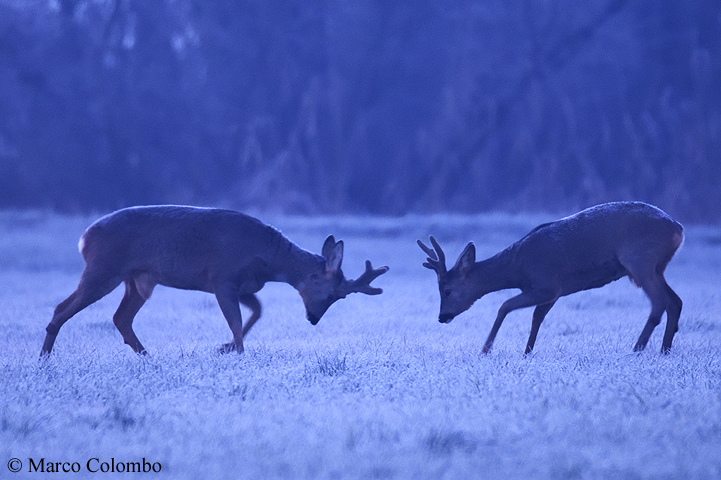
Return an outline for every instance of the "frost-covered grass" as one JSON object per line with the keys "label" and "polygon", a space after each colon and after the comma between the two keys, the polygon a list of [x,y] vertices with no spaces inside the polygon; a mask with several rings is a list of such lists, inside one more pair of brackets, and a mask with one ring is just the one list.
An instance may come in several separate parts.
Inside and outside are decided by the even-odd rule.
{"label": "frost-covered grass", "polygon": [[[510,314],[488,356],[478,353],[499,305],[513,291],[489,295],[447,326],[437,323],[438,295],[434,274],[419,266],[424,257],[414,240],[435,234],[453,261],[467,240],[475,240],[480,256],[491,255],[546,218],[494,216],[468,217],[411,217],[400,219],[333,219],[264,218],[302,246],[317,252],[328,232],[346,240],[344,270],[351,278],[361,273],[366,258],[392,269],[376,281],[386,292],[378,297],[354,295],[333,305],[316,328],[306,322],[298,293],[285,284],[271,284],[259,293],[265,314],[247,338],[245,355],[218,355],[215,349],[231,335],[211,295],[158,288],[136,319],[136,333],[152,355],[139,358],[124,343],[110,320],[122,294],[120,289],[70,320],[61,331],[50,360],[38,363],[37,357],[53,308],[74,289],[83,265],[75,245],[90,218],[63,218],[40,213],[0,212],[0,478],[9,477],[5,463],[14,456],[24,462],[23,472],[8,478],[40,478],[27,470],[28,458],[86,464],[88,459],[160,462],[162,478],[349,478],[718,479],[721,471],[721,230],[688,226],[686,244],[670,264],[666,277],[686,303],[671,355],[659,356],[662,326],[655,332],[645,353],[630,353],[648,313],[648,299],[626,280],[559,300],[541,329],[533,356],[521,357],[530,325],[530,309]],[[85,471],[61,478],[93,476]]]}

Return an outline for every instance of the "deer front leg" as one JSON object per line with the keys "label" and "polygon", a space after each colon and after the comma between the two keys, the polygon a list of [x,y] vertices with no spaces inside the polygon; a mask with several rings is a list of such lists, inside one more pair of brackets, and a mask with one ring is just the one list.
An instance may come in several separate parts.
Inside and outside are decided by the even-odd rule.
{"label": "deer front leg", "polygon": [[257,297],[253,293],[248,295],[241,295],[239,299],[241,303],[247,307],[251,310],[251,315],[246,323],[243,328],[243,337],[245,337],[256,322],[260,318],[261,314],[261,305]]}
{"label": "deer front leg", "polygon": [[[258,319],[261,317],[261,305],[257,297],[251,293],[247,295],[240,295],[239,299],[241,304],[243,304],[251,310],[251,315],[243,327],[243,337],[245,337]],[[222,345],[219,349],[219,353],[229,353],[236,350],[235,342],[234,341]]]}
{"label": "deer front leg", "polygon": [[556,294],[539,291],[531,291],[529,292],[521,292],[520,294],[505,301],[499,309],[496,319],[482,350],[484,354],[489,352],[493,344],[496,335],[501,325],[507,314],[514,310],[518,309],[551,302],[556,298]]}
{"label": "deer front leg", "polygon": [[547,304],[537,305],[533,313],[532,325],[531,330],[524,355],[527,355],[531,353],[534,347],[538,331],[546,315],[556,302],[555,300]]}
{"label": "deer front leg", "polygon": [[215,287],[215,295],[220,308],[233,334],[234,340],[234,350],[239,354],[244,351],[243,340],[243,331],[242,318],[239,304],[238,287],[231,284],[223,284]]}

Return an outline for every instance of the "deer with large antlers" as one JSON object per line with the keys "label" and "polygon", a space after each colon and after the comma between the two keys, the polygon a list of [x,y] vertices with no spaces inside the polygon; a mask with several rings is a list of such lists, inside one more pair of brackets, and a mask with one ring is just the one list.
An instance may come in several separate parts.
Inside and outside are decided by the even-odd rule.
{"label": "deer with large antlers", "polygon": [[466,310],[478,299],[491,292],[507,289],[520,289],[521,293],[502,303],[482,351],[489,352],[502,322],[510,311],[535,305],[530,334],[525,350],[528,355],[533,349],[539,328],[546,315],[560,297],[584,290],[600,287],[627,275],[651,300],[651,312],[633,350],[639,351],[645,348],[652,332],[666,311],[667,322],[661,350],[667,354],[677,329],[683,302],[665,281],[664,270],[683,241],[683,227],[658,208],[639,202],[616,202],[596,206],[557,221],[538,226],[517,242],[491,258],[475,262],[475,248],[472,242],[467,245],[450,271],[446,269],[445,256],[438,242],[431,236],[432,249],[419,240],[418,245],[429,256],[423,265],[437,273],[441,300],[439,322],[447,323]]}
{"label": "deer with large antlers", "polygon": [[[297,247],[275,229],[249,216],[229,210],[176,206],[146,206],[120,210],[99,219],[88,228],[81,238],[79,248],[86,264],[76,291],[58,305],[47,328],[41,356],[51,353],[59,329],[69,318],[112,291],[121,283],[125,283],[125,294],[113,318],[114,323],[127,344],[137,353],[147,353],[132,329],[133,319],[158,284],[179,289],[203,291],[214,294],[233,335],[233,341],[222,346],[221,352],[243,352],[243,338],[261,316],[261,306],[255,294],[268,282],[284,282],[290,284],[300,293],[306,309],[307,318],[314,326],[334,302],[354,292],[376,295],[382,293],[382,289],[370,286],[370,282],[387,271],[388,267],[373,269],[370,261],[366,261],[364,273],[357,280],[346,280],[341,269],[344,244],[330,236],[325,241],[320,256]],[[247,323],[243,325],[239,303],[249,308],[252,313]]]}

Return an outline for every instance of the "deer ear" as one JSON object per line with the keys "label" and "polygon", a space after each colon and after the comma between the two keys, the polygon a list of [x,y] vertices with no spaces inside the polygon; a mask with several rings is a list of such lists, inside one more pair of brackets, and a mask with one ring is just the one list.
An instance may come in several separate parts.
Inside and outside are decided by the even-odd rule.
{"label": "deer ear", "polygon": [[[344,248],[343,241],[334,242],[334,245],[326,251],[326,245],[324,245],[323,252],[326,259],[326,264],[325,269],[327,273],[335,273],[340,269],[343,257],[343,250]],[[328,240],[332,240],[334,238],[331,236],[326,240],[326,244],[328,244]]]}
{"label": "deer ear", "polygon": [[476,253],[474,244],[471,241],[465,248],[459,257],[453,269],[458,269],[462,273],[467,273],[470,269],[475,263]]}
{"label": "deer ear", "polygon": [[335,247],[336,243],[333,235],[329,235],[324,242],[321,253],[324,258],[328,259],[331,254],[333,248]]}

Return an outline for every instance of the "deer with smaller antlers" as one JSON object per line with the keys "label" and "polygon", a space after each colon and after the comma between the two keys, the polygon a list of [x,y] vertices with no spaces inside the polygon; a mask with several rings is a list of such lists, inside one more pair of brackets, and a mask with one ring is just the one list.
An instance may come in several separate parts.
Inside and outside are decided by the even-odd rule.
{"label": "deer with smaller antlers", "polygon": [[[125,294],[112,320],[126,342],[136,353],[147,353],[132,329],[133,318],[151,295],[155,285],[161,285],[181,289],[202,291],[214,294],[233,335],[233,341],[221,346],[221,352],[244,352],[243,338],[261,316],[261,306],[255,294],[268,282],[284,282],[293,286],[300,294],[305,305],[307,318],[314,326],[334,302],[354,292],[376,295],[382,293],[382,289],[370,286],[370,282],[388,270],[386,266],[373,270],[370,260],[365,262],[365,273],[355,280],[347,280],[341,269],[344,245],[331,235],[324,242],[321,255],[313,254],[293,244],[277,230],[252,217],[231,210],[178,206],[147,206],[126,208],[102,217],[90,226],[81,237],[79,249],[86,263],[78,287],[69,297],[58,305],[47,328],[41,356],[50,354],[59,330],[72,316],[111,292],[121,283],[125,283]],[[244,305],[252,311],[247,323],[243,325],[239,303]]]}
{"label": "deer with smaller antlers", "polygon": [[595,206],[568,217],[538,226],[520,240],[496,255],[480,262],[475,262],[475,248],[472,242],[466,246],[452,269],[447,271],[444,252],[434,237],[430,237],[433,250],[418,240],[418,244],[428,257],[423,265],[436,272],[441,296],[439,319],[440,323],[449,323],[454,317],[468,309],[478,299],[491,292],[507,289],[520,289],[521,293],[503,302],[482,351],[488,354],[504,318],[513,310],[534,306],[531,329],[525,351],[526,355],[533,350],[539,328],[546,315],[560,297],[584,290],[598,288],[625,276],[642,289],[651,301],[651,313],[634,347],[634,352],[643,350],[665,311],[667,320],[661,351],[668,354],[678,325],[683,302],[665,281],[664,270],[683,241],[683,227],[659,208],[640,202],[615,202]]}

